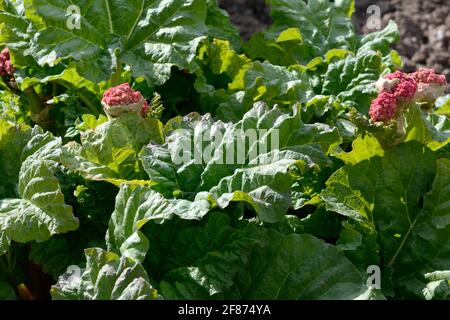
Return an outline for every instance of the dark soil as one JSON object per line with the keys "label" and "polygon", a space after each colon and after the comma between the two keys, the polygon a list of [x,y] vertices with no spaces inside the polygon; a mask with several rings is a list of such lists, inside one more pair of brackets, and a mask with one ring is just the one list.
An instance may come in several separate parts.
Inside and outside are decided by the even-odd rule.
{"label": "dark soil", "polygon": [[[378,5],[381,10],[381,26],[383,27],[392,19],[397,23],[401,34],[401,42],[394,47],[404,58],[404,70],[410,72],[419,67],[427,67],[434,68],[437,72],[445,74],[450,81],[450,0],[356,0],[356,11],[354,17],[355,24],[361,33],[373,32],[367,28],[367,8],[371,5]],[[270,25],[269,10],[264,0],[219,0],[220,6],[228,11],[232,21],[238,28],[246,40],[254,33],[263,30]]]}
{"label": "dark soil", "polygon": [[219,6],[224,9],[229,13],[231,22],[238,28],[243,38],[248,39],[252,34],[263,30],[270,26],[271,22],[269,15],[269,7],[265,5],[265,0],[219,0]]}
{"label": "dark soil", "polygon": [[450,0],[373,0],[369,1],[365,0],[357,0],[357,10],[355,15],[358,27],[364,33],[368,32],[365,22],[367,18],[366,11],[368,6],[374,4],[378,5],[381,9],[382,25],[386,25],[389,20],[394,20],[398,25],[401,35],[401,42],[394,47],[404,58],[404,67],[405,71],[411,71],[419,67],[425,67],[434,68],[437,72],[445,74],[448,80],[450,80]]}

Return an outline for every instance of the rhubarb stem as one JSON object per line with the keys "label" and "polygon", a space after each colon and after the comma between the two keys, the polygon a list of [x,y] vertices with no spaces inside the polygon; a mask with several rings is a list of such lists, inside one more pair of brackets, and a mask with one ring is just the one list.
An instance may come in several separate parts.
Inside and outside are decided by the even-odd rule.
{"label": "rhubarb stem", "polygon": [[35,114],[39,114],[43,109],[44,108],[41,100],[37,93],[35,91],[33,87],[29,87],[23,91],[23,93],[27,99],[29,104],[30,111]]}

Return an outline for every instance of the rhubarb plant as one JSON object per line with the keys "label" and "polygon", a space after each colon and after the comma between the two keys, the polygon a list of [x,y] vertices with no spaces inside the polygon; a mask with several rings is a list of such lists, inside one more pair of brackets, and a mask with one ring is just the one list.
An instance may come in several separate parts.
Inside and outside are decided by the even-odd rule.
{"label": "rhubarb plant", "polygon": [[[81,1],[0,0],[0,299],[65,299],[69,300],[148,299],[449,299],[450,242],[450,120],[447,78],[431,68],[421,68],[409,73],[403,71],[401,58],[391,46],[402,39],[393,20],[376,32],[360,36],[351,22],[355,1],[301,0],[269,0],[273,25],[244,42],[216,0]],[[34,283],[47,283],[37,291]],[[371,278],[372,269],[380,274]]]}

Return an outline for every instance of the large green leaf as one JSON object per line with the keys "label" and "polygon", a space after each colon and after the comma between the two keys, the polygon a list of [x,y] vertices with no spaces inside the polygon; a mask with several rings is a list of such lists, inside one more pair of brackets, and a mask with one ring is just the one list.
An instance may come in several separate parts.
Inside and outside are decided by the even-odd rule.
{"label": "large green leaf", "polygon": [[[78,75],[74,67],[72,67],[62,70],[62,68],[43,68],[39,66],[33,57],[30,48],[30,43],[32,40],[32,35],[36,32],[30,22],[26,18],[22,9],[21,2],[12,2],[8,0],[3,0],[0,4],[1,11],[0,12],[0,31],[1,29],[0,43],[7,47],[10,51],[11,58],[17,70],[15,77],[15,81],[23,91],[30,87],[40,83],[45,83],[50,81],[60,83],[67,87],[75,88],[79,90],[79,94],[83,96],[83,90],[92,94],[83,101],[88,101],[88,99],[96,99],[95,95],[99,96],[99,89],[96,84]],[[98,111],[95,107],[91,109]]]}
{"label": "large green leaf", "polygon": [[[380,266],[380,246],[377,241],[377,233],[374,227],[369,223],[363,223],[356,221],[349,220],[342,223],[342,230],[337,241],[336,246],[340,250],[362,271],[367,271],[367,267],[373,265]],[[387,284],[382,280],[382,286],[384,291],[392,286],[392,284]],[[386,272],[388,275],[388,270]]]}
{"label": "large green leaf", "polygon": [[86,261],[87,259],[86,268],[82,269],[76,266],[70,266],[65,274],[59,277],[58,281],[51,289],[52,298],[56,300],[150,300],[157,299],[158,296],[150,284],[145,270],[140,264],[127,257],[120,257],[113,253],[97,248],[85,249]]}
{"label": "large green leaf", "polygon": [[420,142],[427,146],[433,150],[437,150],[447,145],[450,141],[450,121],[448,116],[431,113],[423,112],[418,105],[412,105],[405,114],[406,122],[405,126],[406,128],[406,134],[405,141],[410,141],[412,140]]}
{"label": "large green leaf", "polygon": [[[216,107],[222,103],[230,101],[230,95],[239,90],[244,90],[245,86],[244,81],[245,74],[248,68],[252,66],[252,61],[243,54],[239,54],[232,48],[232,44],[228,41],[217,39],[212,40],[214,41],[206,42],[200,47],[195,62],[198,66],[196,73],[197,78],[194,83],[195,90],[199,93],[201,98],[200,102],[202,110],[207,110],[212,112],[216,112]],[[226,117],[222,117],[223,119],[230,120]],[[239,108],[242,114],[243,108]]]}
{"label": "large green leaf", "polygon": [[400,245],[395,253],[396,254],[388,263],[396,267],[395,274],[399,279],[399,286],[408,292],[417,295],[420,289],[417,283],[422,283],[426,282],[422,275],[439,270],[450,270],[450,217],[450,160],[442,158],[437,161],[436,168],[436,173],[431,190],[425,194],[423,202],[423,207],[416,217],[412,221],[405,234]]}
{"label": "large green leaf", "polygon": [[344,152],[338,148],[334,149],[333,155],[345,162],[347,164],[356,164],[364,160],[369,159],[375,156],[383,156],[384,151],[376,138],[369,134],[364,135],[363,137],[359,136],[352,142],[352,150],[349,152]]}
{"label": "large green leaf", "polygon": [[[322,57],[329,63],[333,58],[341,56],[344,52],[356,54],[371,51],[378,51],[382,56],[386,67],[399,67],[401,63],[397,53],[391,50],[390,46],[399,41],[399,32],[396,24],[392,21],[382,30],[362,36],[357,35],[351,22],[351,16],[354,11],[354,0],[332,2],[325,0],[304,1],[286,0],[268,0],[272,7],[272,13],[273,25],[269,30],[255,34],[245,46],[246,52],[253,58],[265,59],[274,64],[286,66],[297,64],[302,64],[312,68],[324,61]],[[339,55],[330,54],[339,52]]]}
{"label": "large green leaf", "polygon": [[144,179],[145,175],[138,161],[137,156],[143,145],[149,143],[150,141],[161,142],[162,129],[162,125],[158,120],[150,118],[145,118],[133,113],[128,113],[99,125],[95,128],[84,131],[81,135],[81,145],[75,142],[71,142],[64,146],[61,161],[67,168],[78,172],[86,178],[94,180],[104,180],[112,182],[116,180],[123,180]]}
{"label": "large green leaf", "polygon": [[[196,90],[201,94],[205,104],[219,105],[216,112],[220,118],[226,121],[239,121],[242,117],[252,106],[255,101],[264,101],[269,104],[292,105],[298,102],[306,102],[313,94],[309,79],[304,68],[298,65],[288,67],[272,65],[268,62],[251,61],[247,56],[238,53],[231,49],[228,41],[216,40],[201,47],[196,61],[199,67],[196,73],[197,79],[194,85]],[[243,96],[236,102],[236,95]]]}
{"label": "large green leaf", "polygon": [[[333,46],[333,41],[329,40],[322,51],[313,55],[304,50],[308,43],[308,38],[301,33],[302,27],[287,29],[283,31],[274,27],[277,31],[269,31],[264,34],[257,34],[249,43],[250,56],[254,58],[253,51],[257,52],[256,57],[263,58],[270,61],[263,64],[257,61],[246,71],[245,80],[245,95],[241,103],[248,104],[248,100],[262,100],[272,103],[287,104],[297,102],[305,102],[313,96],[312,89],[315,93],[329,95],[346,106],[356,107],[362,112],[367,113],[371,100],[377,95],[373,84],[383,74],[394,68],[399,67],[395,52],[391,52],[389,46],[398,39],[399,34],[395,23],[391,22],[386,28],[378,32],[359,38],[353,35],[347,47]],[[234,109],[236,104],[231,101],[222,103],[218,111],[222,118],[236,118]],[[297,1],[285,11],[293,15],[295,11],[292,7],[306,5],[301,1]],[[309,1],[313,7],[319,2],[324,6],[334,6],[327,1]],[[335,9],[344,20],[348,18],[344,12]],[[315,30],[314,35],[321,34]],[[281,19],[282,24],[287,19]]]}
{"label": "large green leaf", "polygon": [[36,31],[33,29],[31,24],[24,16],[23,10],[21,10],[19,2],[7,0],[2,0],[0,3],[0,44],[6,47],[10,50],[10,54],[15,67],[25,67],[27,66],[32,67],[39,66],[31,55],[30,48],[31,35]]}
{"label": "large green leaf", "polygon": [[201,219],[209,210],[211,206],[207,198],[201,199],[201,193],[194,202],[183,200],[174,199],[170,200],[164,198],[161,194],[146,187],[134,185],[122,185],[116,199],[115,209],[111,217],[107,234],[106,239],[108,250],[120,252],[122,255],[131,257],[137,261],[143,261],[149,246],[148,239],[142,234],[140,230],[147,222],[151,221],[159,223],[177,216],[183,219]]}
{"label": "large green leaf", "polygon": [[5,239],[1,241],[0,253],[4,253],[8,248],[11,240],[18,242],[26,242],[34,240],[39,241],[45,241],[52,235],[72,231],[78,228],[78,219],[73,216],[71,207],[65,204],[63,195],[60,189],[59,182],[52,172],[49,164],[44,159],[31,156],[23,162],[19,176],[19,180],[18,191],[20,198],[0,200],[0,239]]}
{"label": "large green leaf", "polygon": [[77,174],[63,170],[57,174],[66,203],[72,206],[74,212],[80,221],[80,227],[76,230],[68,233],[53,236],[46,241],[37,243],[32,243],[28,246],[29,250],[28,259],[41,266],[45,273],[51,275],[55,279],[64,272],[71,265],[81,265],[84,261],[83,249],[87,248],[96,247],[105,247],[105,234],[108,228],[108,223],[110,219],[111,213],[114,209],[114,200],[119,189],[107,182],[87,181]]}
{"label": "large green leaf", "polygon": [[40,128],[36,127],[33,129],[23,124],[16,124],[6,120],[0,119],[0,174],[2,178],[0,180],[0,198],[13,197],[17,195],[16,186],[18,182],[18,178],[21,165],[22,151],[23,149],[31,138],[33,136],[41,132]]}
{"label": "large green leaf", "polygon": [[358,52],[379,51],[384,55],[387,55],[390,51],[390,46],[395,43],[398,42],[400,37],[398,28],[395,22],[391,20],[385,28],[379,31],[371,33],[361,37],[358,43]]}
{"label": "large green leaf", "polygon": [[100,96],[100,90],[98,85],[80,76],[77,72],[75,67],[72,66],[65,69],[61,73],[49,75],[47,75],[40,77],[40,73],[32,77],[26,77],[20,81],[22,91],[30,87],[34,86],[38,84],[44,84],[48,82],[57,82],[62,84],[67,87],[71,87],[78,90],[86,90],[96,96]]}
{"label": "large green leaf", "polygon": [[299,102],[304,102],[311,98],[313,93],[309,83],[309,80],[304,70],[294,67],[289,68],[273,65],[267,62],[262,63],[255,61],[251,67],[247,71],[244,78],[246,95],[250,95],[255,102],[260,100],[272,103],[289,104],[293,104]]}
{"label": "large green leaf", "polygon": [[[104,246],[103,241],[99,241],[95,238],[96,234],[83,229],[83,221],[81,221],[80,226],[81,230],[79,229],[68,234],[60,235],[55,235],[43,242],[31,243],[30,250],[29,259],[41,266],[44,272],[50,275],[55,279],[60,275],[64,273],[68,266],[80,263],[84,257],[83,252],[84,248],[94,246],[92,245]],[[82,233],[85,238],[76,237]]]}
{"label": "large green leaf", "polygon": [[182,191],[183,197],[192,198],[195,193],[202,191],[210,192],[216,200],[216,205],[222,208],[227,207],[231,201],[242,201],[249,204],[256,212],[261,220],[272,222],[282,219],[291,202],[290,189],[293,182],[289,170],[292,165],[300,166],[305,171],[331,165],[331,161],[325,156],[332,146],[339,144],[341,140],[337,130],[321,124],[305,125],[301,122],[297,107],[292,115],[286,114],[277,108],[269,109],[265,104],[257,103],[237,124],[214,122],[209,115],[202,116],[191,114],[183,119],[177,118],[168,123],[164,145],[151,144],[143,148],[141,158],[144,168],[152,180],[160,184],[158,190],[169,196],[174,192]]}
{"label": "large green leaf", "polygon": [[[165,249],[167,253],[162,266],[156,258],[152,258],[152,245],[149,254],[150,269],[169,270],[161,277],[160,290],[164,297],[170,299],[219,299],[223,298],[240,299],[348,299],[357,298],[366,290],[362,276],[352,264],[334,247],[310,235],[293,234],[285,236],[273,230],[268,230],[251,223],[242,225],[238,228],[231,226],[229,218],[221,214],[212,214],[204,226],[188,227],[181,230],[172,241],[170,247]],[[154,243],[155,253],[159,244]],[[158,232],[157,228],[152,228],[153,232]]]}
{"label": "large green leaf", "polygon": [[359,109],[362,113],[367,113],[372,99],[376,96],[376,90],[373,84],[377,81],[384,69],[382,62],[381,55],[373,50],[369,52],[361,52],[354,56],[350,54],[344,59],[329,64],[326,72],[323,77],[322,94],[333,95],[346,104],[350,105]]}
{"label": "large green leaf", "polygon": [[449,253],[450,244],[449,231],[450,222],[449,197],[450,162],[446,159],[439,159],[436,164],[436,157],[429,149],[415,142],[410,142],[385,151],[383,158],[376,156],[352,166],[348,165],[338,170],[327,182],[327,189],[323,191],[322,196],[327,205],[327,209],[347,216],[377,232],[377,241],[380,247],[381,262],[388,268],[393,268],[393,283],[410,293],[419,296],[424,284],[423,274],[436,270],[447,270],[450,264]]}
{"label": "large green leaf", "polygon": [[[194,58],[198,45],[207,33],[205,24],[206,14],[206,2],[202,0],[166,0],[162,1],[150,0],[141,0],[129,2],[120,0],[108,1],[81,1],[76,4],[80,11],[80,28],[69,28],[68,22],[72,16],[65,14],[73,3],[68,0],[59,1],[25,0],[26,15],[37,30],[31,42],[31,52],[40,65],[53,65],[63,60],[76,61],[79,73],[93,81],[108,80],[122,62],[130,66],[134,77],[144,76],[150,84],[162,84],[169,78],[172,65],[184,69],[190,69],[190,63]],[[94,65],[91,61],[98,61]]]}

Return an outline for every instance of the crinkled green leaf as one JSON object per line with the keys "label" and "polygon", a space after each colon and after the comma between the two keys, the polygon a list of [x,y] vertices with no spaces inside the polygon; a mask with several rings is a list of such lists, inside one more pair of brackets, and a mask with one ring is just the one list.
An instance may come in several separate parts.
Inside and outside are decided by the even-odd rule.
{"label": "crinkled green leaf", "polygon": [[[50,275],[56,280],[59,275],[63,274],[70,265],[78,264],[83,261],[83,248],[90,247],[95,245],[100,246],[104,246],[104,233],[96,232],[92,231],[93,227],[92,226],[86,227],[83,221],[81,221],[79,229],[69,234],[59,235],[53,236],[46,241],[37,243],[31,243],[31,249],[29,255],[29,259],[41,266],[44,272]],[[101,229],[100,226],[96,225],[96,230]]]}
{"label": "crinkled green leaf", "polygon": [[443,115],[422,112],[417,105],[412,105],[406,113],[406,134],[405,141],[410,141],[412,140],[420,142],[427,146],[433,150],[437,150],[445,146],[450,143],[450,121],[448,117]]}
{"label": "crinkled green leaf", "polygon": [[94,129],[98,126],[108,121],[108,119],[105,115],[101,115],[97,118],[96,116],[89,114],[83,114],[79,120],[76,125],[76,129],[80,130],[81,131],[85,131],[89,129]]}
{"label": "crinkled green leaf", "polygon": [[357,128],[355,124],[345,118],[348,117],[344,114],[349,111],[347,106],[346,106],[334,96],[316,95],[305,103],[302,107],[302,120],[306,123],[318,123],[316,122],[324,123],[333,127],[336,127],[344,142],[348,142],[354,140],[357,135],[356,130]]}
{"label": "crinkled green leaf", "polygon": [[144,257],[148,250],[149,244],[148,240],[140,231],[143,225],[149,221],[153,221],[159,223],[177,216],[183,219],[201,219],[209,210],[211,206],[207,199],[201,199],[198,197],[194,202],[174,199],[170,200],[166,199],[159,193],[147,187],[128,185],[122,185],[118,195],[117,194],[115,209],[111,217],[107,234],[106,239],[108,250],[120,252],[123,255],[131,257],[138,261],[143,261]]}
{"label": "crinkled green leaf", "polygon": [[137,156],[143,145],[151,141],[160,142],[162,138],[162,125],[157,119],[145,118],[133,113],[128,113],[104,123],[93,129],[89,129],[81,133],[81,145],[75,142],[71,142],[63,147],[62,157],[61,162],[68,168],[78,172],[87,179],[111,181],[112,180],[123,180],[144,179],[145,177],[138,161]]}
{"label": "crinkled green leaf", "polygon": [[383,67],[383,74],[401,68],[403,64],[401,57],[396,50],[391,50],[392,45],[399,42],[400,37],[400,33],[396,24],[394,21],[390,20],[388,24],[384,29],[362,36],[358,41],[356,48],[356,53],[359,54],[366,52],[376,51],[382,55]]}
{"label": "crinkled green leaf", "polygon": [[[299,235],[293,234],[274,241],[266,251],[255,254],[250,274],[244,277],[238,287],[243,286],[239,291],[244,292],[241,296],[255,299],[356,299],[365,291],[364,281],[355,267],[335,247],[326,244],[310,235]],[[313,279],[321,279],[317,282]]]}
{"label": "crinkled green leaf", "polygon": [[26,16],[37,30],[31,41],[31,52],[40,65],[53,65],[63,60],[76,61],[78,73],[93,81],[108,80],[121,62],[131,66],[134,77],[144,76],[150,84],[163,84],[170,76],[171,67],[176,66],[181,69],[190,69],[190,63],[193,59],[198,45],[208,31],[205,25],[206,13],[206,2],[202,0],[166,0],[162,1],[146,0],[126,2],[120,0],[95,2],[87,1],[76,4],[81,11],[80,27],[69,27],[66,11],[73,3],[67,0],[57,1],[25,0]]}
{"label": "crinkled green leaf", "polygon": [[56,82],[61,83],[67,86],[70,86],[78,90],[86,89],[93,94],[100,97],[100,89],[98,85],[84,78],[79,75],[74,67],[69,67],[59,74],[51,75],[46,76],[41,78],[36,77],[28,78],[30,77],[24,78],[21,82],[21,91],[25,90],[30,87],[34,86],[38,84],[44,84],[48,82]]}
{"label": "crinkled green leaf", "polygon": [[304,62],[304,55],[308,55],[303,50],[303,36],[299,28],[295,27],[285,28],[286,29],[280,27],[274,30],[269,30],[263,33],[256,33],[244,46],[245,52],[253,58],[257,58],[264,59],[276,65],[287,66],[297,64]]}
{"label": "crinkled green leaf", "polygon": [[448,236],[450,221],[448,204],[450,192],[448,190],[450,174],[450,162],[443,158],[436,161],[436,157],[429,149],[415,142],[410,142],[385,151],[383,158],[376,156],[352,166],[348,165],[340,169],[330,178],[322,195],[328,209],[350,217],[360,223],[367,224],[377,232],[377,241],[380,247],[380,255],[385,266],[394,269],[393,280],[398,287],[418,297],[423,286],[423,279],[419,280],[421,275],[429,271],[447,269],[450,263],[449,256],[450,245]]}
{"label": "crinkled green leaf", "polygon": [[[2,127],[1,142],[7,149],[1,149],[1,158],[8,173],[10,197],[0,199],[0,253],[6,252],[12,240],[17,242],[44,241],[54,234],[63,233],[77,229],[79,220],[73,215],[71,207],[65,204],[58,180],[54,173],[58,165],[62,139],[56,138],[49,132],[43,133],[37,126],[33,129],[25,126],[21,126],[2,121],[0,123]],[[14,192],[10,189],[14,188]]]}
{"label": "crinkled green leaf", "polygon": [[303,102],[309,99],[312,95],[312,91],[306,73],[302,70],[294,68],[289,69],[285,67],[273,65],[267,62],[261,63],[256,61],[247,71],[244,77],[246,94],[252,96],[254,101],[269,101],[273,103],[288,104],[298,102]]}
{"label": "crinkled green leaf", "polygon": [[114,253],[108,252],[98,248],[85,249],[86,261],[87,259],[86,268],[82,269],[76,266],[70,266],[65,274],[59,277],[58,281],[51,289],[52,298],[56,300],[153,300],[159,297],[149,282],[147,274],[141,265],[130,258],[126,257],[119,257]]}
{"label": "crinkled green leaf", "polygon": [[30,47],[31,36],[35,31],[32,27],[31,23],[25,19],[23,12],[19,7],[17,1],[3,0],[0,3],[0,43],[3,46],[8,47],[13,62],[15,67],[38,66],[31,54]]}
{"label": "crinkled green leaf", "polygon": [[72,173],[62,169],[57,175],[66,203],[72,206],[74,212],[80,221],[80,227],[76,230],[65,234],[55,235],[46,241],[37,243],[35,242],[29,244],[29,253],[27,258],[40,266],[45,273],[50,275],[56,280],[58,276],[65,272],[68,266],[73,265],[80,265],[84,263],[84,256],[83,251],[85,248],[98,247],[105,247],[105,234],[107,230],[111,213],[114,209],[114,199],[119,191],[116,187],[105,182],[92,182],[86,181],[76,173]]}
{"label": "crinkled green leaf", "polygon": [[33,129],[23,124],[15,124],[6,120],[0,119],[0,174],[2,178],[0,181],[0,195],[2,198],[7,197],[13,197],[17,194],[16,187],[21,164],[20,160],[22,157],[22,150],[31,138],[34,135],[41,131],[36,127]]}
{"label": "crinkled green leaf", "polygon": [[[175,191],[180,190],[187,198],[200,191],[210,192],[217,201],[217,205],[222,208],[227,207],[231,201],[246,202],[255,210],[261,220],[273,222],[282,219],[291,202],[290,191],[292,180],[289,168],[294,165],[302,166],[305,171],[331,165],[331,161],[325,156],[333,146],[339,144],[341,140],[338,131],[322,124],[305,125],[301,122],[298,110],[291,115],[282,112],[277,108],[270,109],[264,104],[258,103],[246,114],[241,121],[235,124],[225,124],[220,121],[214,122],[209,115],[201,116],[193,114],[185,118],[172,121],[173,128],[166,133],[166,144],[162,146],[153,144],[147,145],[140,154],[144,168],[152,180],[160,184],[160,191],[170,196]],[[194,141],[194,132],[197,136],[205,136],[201,144],[198,139]],[[273,145],[271,150],[272,139],[278,143]],[[251,140],[253,134],[257,140]],[[245,135],[249,135],[244,142]],[[193,140],[195,144],[192,149]]]}
{"label": "crinkled green leaf", "polygon": [[[19,181],[19,194],[21,198],[13,199],[4,199],[0,200],[0,218],[1,234],[0,238],[4,238],[19,242],[26,242],[34,240],[39,241],[47,240],[51,235],[68,232],[78,228],[78,219],[73,216],[72,208],[64,203],[64,197],[60,190],[58,181],[54,176],[48,165],[42,160],[29,157],[22,165]],[[9,241],[3,242],[0,252],[4,253],[9,248]]]}
{"label": "crinkled green leaf", "polygon": [[222,208],[226,207],[232,202],[244,202],[249,204],[257,213],[259,218],[264,221],[271,222],[282,220],[291,203],[290,192],[290,188],[292,181],[288,174],[288,168],[296,163],[286,159],[286,161],[280,161],[267,165],[260,165],[256,167],[241,170],[237,169],[232,176],[223,178],[217,185],[209,191],[217,200],[217,205]]}
{"label": "crinkled green leaf", "polygon": [[160,285],[162,294],[169,299],[207,299],[211,298],[252,299],[354,299],[366,290],[363,278],[354,266],[334,247],[310,235],[291,234],[286,236],[251,224],[237,228],[231,227],[228,217],[222,215],[212,215],[203,228],[193,227],[183,229],[172,244],[174,252],[170,251],[165,263],[174,268],[164,275]]}
{"label": "crinkled green leaf", "polygon": [[34,243],[31,245],[30,258],[32,261],[42,266],[45,273],[52,275],[55,279],[64,272],[68,266],[81,262],[80,261],[81,250],[85,247],[71,247],[68,240],[64,237],[53,236],[49,240],[38,243]]}
{"label": "crinkled green leaf", "polygon": [[358,53],[356,56],[350,55],[343,60],[339,60],[328,65],[328,69],[325,73],[322,88],[322,94],[330,95],[334,95],[344,103],[355,107],[363,113],[367,113],[372,99],[376,96],[376,90],[373,84],[377,81],[384,69],[382,65],[381,57],[376,51]]}
{"label": "crinkled green leaf", "polygon": [[[298,102],[306,102],[313,94],[307,74],[301,66],[286,67],[273,65],[268,62],[252,61],[244,55],[240,55],[230,49],[227,42],[217,40],[212,44],[206,46],[200,50],[199,60],[206,65],[207,70],[199,71],[195,87],[207,100],[219,104],[217,112],[221,118],[227,121],[232,120],[238,121],[252,106],[255,101],[264,101],[270,104],[292,105]],[[243,96],[237,102],[236,95]]]}
{"label": "crinkled green leaf", "polygon": [[[205,43],[199,50],[197,60],[207,68],[215,75],[219,77],[225,75],[228,77],[227,89],[234,90],[244,89],[244,78],[246,70],[252,65],[252,61],[244,55],[238,53],[231,48],[230,42],[218,39],[214,39],[211,43]],[[209,91],[217,89],[212,85],[207,83],[209,81],[207,80],[214,81],[214,79],[207,79],[207,72],[203,71],[197,71],[197,79],[195,85],[196,89],[201,93],[206,93]]]}
{"label": "crinkled green leaf", "polygon": [[391,20],[387,26],[383,29],[379,31],[367,34],[360,39],[359,43],[358,52],[381,51],[384,55],[390,52],[390,46],[395,43],[398,42],[400,37],[398,28],[395,22]]}
{"label": "crinkled green leaf", "polygon": [[0,119],[0,172],[3,178],[0,182],[0,194],[4,197],[12,197],[17,195],[17,185],[19,178],[19,173],[22,163],[29,156],[36,152],[35,158],[41,157],[49,161],[54,165],[54,161],[58,161],[59,155],[60,141],[54,138],[52,134],[48,132],[44,132],[40,127],[36,126],[32,128],[24,124],[19,124],[6,120]]}
{"label": "crinkled green leaf", "polygon": [[[271,12],[273,23],[272,27],[266,32],[255,36],[250,40],[247,50],[253,58],[262,58],[267,59],[273,63],[286,65],[298,63],[305,64],[310,60],[318,56],[325,54],[329,49],[340,48],[346,48],[351,49],[356,39],[353,25],[349,16],[348,16],[351,11],[350,6],[346,6],[341,3],[337,5],[327,0],[312,0],[308,1],[286,0],[270,0]],[[280,47],[276,42],[272,40],[278,38],[280,34],[288,28],[298,28],[303,40],[300,44],[293,42],[294,45],[289,47]]]}
{"label": "crinkled green leaf", "polygon": [[[403,245],[398,248],[396,255],[389,261],[390,265],[395,265],[395,276],[401,277],[398,285],[407,292],[415,295],[420,296],[419,292],[423,287],[424,282],[422,275],[437,270],[448,270],[450,267],[450,239],[449,235],[450,229],[450,160],[442,158],[436,162],[436,174],[430,191],[424,195],[423,203],[423,207],[416,217],[415,217],[402,240]],[[421,288],[417,288],[419,282],[422,284]]]}
{"label": "crinkled green leaf", "polygon": [[[200,102],[202,110],[209,110],[212,112],[218,112],[213,108],[223,103],[229,102],[234,92],[238,90],[243,90],[245,86],[244,81],[244,77],[247,70],[252,65],[252,61],[244,55],[240,54],[233,50],[229,41],[214,39],[213,41],[205,43],[199,48],[199,52],[195,61],[199,66],[195,72],[197,77],[194,83],[195,90],[199,93],[201,98]],[[239,108],[241,112],[244,108]]]}

